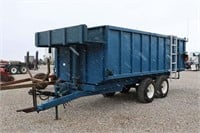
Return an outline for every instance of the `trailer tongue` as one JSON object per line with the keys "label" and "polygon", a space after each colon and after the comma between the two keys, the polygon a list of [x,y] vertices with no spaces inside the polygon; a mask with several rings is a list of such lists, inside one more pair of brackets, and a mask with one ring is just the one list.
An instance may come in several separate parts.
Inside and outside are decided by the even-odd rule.
{"label": "trailer tongue", "polygon": [[[53,85],[55,84],[55,80],[51,80],[56,78],[55,77],[54,75],[49,75],[50,71],[50,67],[49,58],[47,61],[48,69],[47,74],[41,73],[39,73],[34,76],[33,77],[29,70],[28,68],[27,68],[30,78],[27,78],[13,81],[2,83],[0,85],[0,90],[7,90],[23,88],[28,88],[33,87],[31,88],[33,89],[29,90],[29,94],[33,96],[33,107],[28,108],[24,109],[17,110],[17,112],[21,112],[22,111],[27,113],[35,111],[37,111],[37,97],[38,95],[41,100],[45,100],[51,96],[55,96],[53,92],[48,91],[44,91],[45,88],[49,85]],[[42,96],[46,96],[46,99],[42,98]],[[27,83],[25,82],[29,82],[32,81],[32,83]]]}
{"label": "trailer tongue", "polygon": [[[155,97],[163,98],[167,96],[169,88],[168,78],[179,79],[179,71],[184,71],[185,67],[184,61],[186,46],[186,40],[175,36],[169,36],[146,32],[111,26],[103,26],[88,28],[85,24],[76,26],[35,33],[35,42],[37,47],[44,47],[55,48],[55,73],[57,80],[49,81],[48,79],[52,76],[49,76],[50,70],[48,64],[48,72],[41,78],[33,77],[29,72],[30,78],[25,80],[32,80],[31,84],[23,87],[33,87],[29,92],[33,98],[33,107],[19,110],[27,113],[35,111],[39,112],[50,108],[55,107],[56,113],[56,119],[58,119],[58,105],[64,104],[75,99],[85,96],[101,94],[106,97],[114,96],[115,92],[127,93],[132,87],[136,88],[138,100],[143,103],[149,103],[153,101]],[[48,85],[54,85],[54,92],[44,91],[44,88]],[[41,104],[37,104],[37,96],[46,101]],[[2,83],[1,88],[10,88],[6,85]],[[15,86],[19,88],[23,86]]]}

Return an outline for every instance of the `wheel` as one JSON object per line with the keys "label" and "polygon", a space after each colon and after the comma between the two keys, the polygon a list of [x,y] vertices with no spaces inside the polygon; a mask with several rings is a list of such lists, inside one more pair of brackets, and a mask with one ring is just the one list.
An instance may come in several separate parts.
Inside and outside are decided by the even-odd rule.
{"label": "wheel", "polygon": [[9,72],[12,74],[17,74],[18,70],[17,66],[12,66],[9,68]]}
{"label": "wheel", "polygon": [[161,98],[163,98],[167,96],[169,89],[168,77],[166,76],[161,76],[157,78],[155,82],[156,92],[155,96],[156,94],[156,97]]}
{"label": "wheel", "polygon": [[110,92],[112,93],[106,93],[102,95],[105,97],[113,97],[115,94],[115,92]]}
{"label": "wheel", "polygon": [[130,91],[130,87],[123,87],[122,91],[119,92],[121,93],[128,93]]}
{"label": "wheel", "polygon": [[155,93],[155,84],[151,78],[147,78],[143,80],[138,87],[137,92],[137,97],[139,102],[145,103],[149,103],[153,101]]}
{"label": "wheel", "polygon": [[[47,74],[41,73],[39,73],[35,75],[34,78],[39,79],[44,79],[46,75]],[[37,84],[36,87],[38,89],[44,89],[48,86],[47,85],[46,83],[39,83],[41,84]],[[45,80],[48,81],[48,79]],[[33,82],[36,83],[38,82]]]}
{"label": "wheel", "polygon": [[23,74],[26,74],[27,72],[27,68],[25,66],[21,66],[20,68],[20,72]]}

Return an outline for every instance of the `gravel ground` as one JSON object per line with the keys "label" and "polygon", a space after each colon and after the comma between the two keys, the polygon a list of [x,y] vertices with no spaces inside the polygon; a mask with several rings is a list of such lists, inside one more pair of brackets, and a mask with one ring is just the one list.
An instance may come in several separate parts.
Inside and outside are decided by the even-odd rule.
{"label": "gravel ground", "polygon": [[[43,133],[46,132],[57,132],[61,133],[72,132],[115,132],[129,132],[127,133],[136,132],[140,133],[143,132],[156,132],[163,133],[161,132],[171,133],[175,132],[188,133],[195,133],[200,132],[200,72],[195,72],[187,71],[181,73],[181,80],[172,80],[170,83],[170,90],[167,97],[162,99],[154,99],[153,103],[145,104],[137,103],[135,91],[133,90],[128,94],[122,94],[118,93],[114,98],[105,98],[100,95],[80,98],[69,103],[65,110],[62,106],[59,106],[59,116],[62,120],[54,120],[54,108],[41,112],[38,115],[36,112],[27,114],[25,113],[17,113],[16,110],[21,108],[30,107],[32,104],[32,98],[27,93],[28,89],[0,91],[0,133],[33,132]],[[24,77],[24,74],[16,77],[19,78]]]}

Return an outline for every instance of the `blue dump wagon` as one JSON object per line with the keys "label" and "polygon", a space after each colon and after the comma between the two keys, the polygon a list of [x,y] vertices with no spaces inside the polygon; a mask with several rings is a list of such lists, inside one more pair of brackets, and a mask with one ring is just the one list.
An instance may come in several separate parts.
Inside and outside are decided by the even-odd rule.
{"label": "blue dump wagon", "polygon": [[[36,93],[30,92],[33,95],[39,95],[51,96],[51,98],[38,105],[36,101],[34,104],[34,108],[19,110],[24,112],[41,111],[54,107],[56,110],[56,118],[58,118],[58,110],[57,106],[81,97],[86,96],[100,94],[106,97],[114,96],[115,92],[128,93],[131,87],[136,88],[137,98],[139,102],[145,103],[149,103],[153,101],[154,97],[162,98],[167,96],[169,88],[168,78],[172,78],[179,79],[179,71],[184,71],[185,67],[186,49],[186,39],[173,36],[164,35],[141,31],[118,27],[110,26],[107,25],[89,28],[85,25],[80,25],[58,29],[41,32],[37,32],[35,35],[35,45],[38,47],[42,47],[55,48],[55,74],[57,78],[55,85],[55,90],[51,92],[36,88]],[[33,97],[34,102],[36,98]]]}

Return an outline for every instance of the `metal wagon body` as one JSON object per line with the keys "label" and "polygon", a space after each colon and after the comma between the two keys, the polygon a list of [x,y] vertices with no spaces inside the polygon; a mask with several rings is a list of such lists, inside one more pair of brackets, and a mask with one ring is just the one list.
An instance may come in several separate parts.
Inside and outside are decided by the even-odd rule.
{"label": "metal wagon body", "polygon": [[169,88],[167,79],[172,75],[174,75],[170,78],[179,78],[179,72],[185,69],[184,61],[186,40],[184,39],[173,36],[169,36],[147,32],[111,26],[103,26],[88,28],[85,24],[76,26],[35,33],[35,42],[37,47],[46,47],[55,48],[56,53],[55,56],[55,61],[56,75],[59,79],[55,85],[55,91],[51,99],[39,105],[34,108],[35,111],[40,111],[55,107],[57,112],[57,106],[77,98],[90,95],[101,94],[105,96],[112,96],[116,92],[124,92],[133,87],[137,88],[138,96],[139,101],[146,103],[151,102],[156,94],[162,97],[166,97]]}

